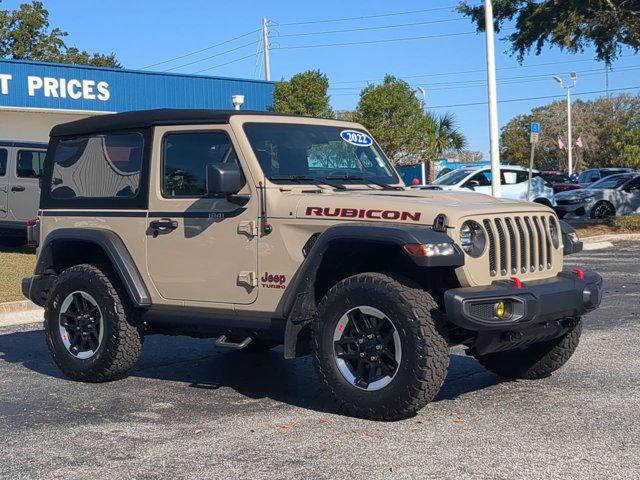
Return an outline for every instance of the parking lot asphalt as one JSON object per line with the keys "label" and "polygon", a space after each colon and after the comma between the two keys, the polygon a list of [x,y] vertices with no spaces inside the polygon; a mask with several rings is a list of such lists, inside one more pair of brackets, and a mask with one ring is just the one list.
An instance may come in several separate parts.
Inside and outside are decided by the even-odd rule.
{"label": "parking lot asphalt", "polygon": [[39,324],[0,328],[0,479],[63,478],[269,478],[492,478],[573,478],[640,478],[640,242],[617,243],[615,249],[583,253],[572,258],[569,264],[597,270],[605,277],[605,293],[602,308],[585,318],[585,329],[577,352],[565,367],[545,380],[504,382],[457,349],[452,350],[450,371],[440,396],[412,419],[389,423],[359,420],[338,414],[319,387],[309,358],[284,360],[279,349],[263,354],[215,351],[211,340],[156,336],[147,338],[141,360],[132,376],[119,382],[92,385],[71,382],[62,377],[50,359]]}

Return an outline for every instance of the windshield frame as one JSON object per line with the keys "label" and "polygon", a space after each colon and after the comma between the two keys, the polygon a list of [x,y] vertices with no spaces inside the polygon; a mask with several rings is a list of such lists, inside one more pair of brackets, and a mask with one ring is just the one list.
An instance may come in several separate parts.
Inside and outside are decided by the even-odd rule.
{"label": "windshield frame", "polygon": [[[383,183],[389,186],[406,186],[393,164],[376,141],[365,128],[360,125],[332,120],[323,120],[310,118],[280,117],[269,117],[266,121],[264,117],[257,115],[244,117],[239,125],[245,138],[246,143],[255,159],[255,163],[266,180],[276,185],[313,185],[315,180],[318,185],[327,185],[326,176],[340,175],[344,174],[353,176],[364,177],[360,180],[349,179],[343,182],[344,186],[363,185],[376,185]],[[352,130],[364,133],[372,139],[372,143],[367,147],[373,149],[375,155],[383,162],[384,166],[389,172],[389,177],[372,176],[370,182],[367,176],[367,171],[357,173],[346,168],[337,168],[332,172],[327,172],[327,175],[315,175],[313,171],[301,176],[310,177],[307,180],[283,178],[273,179],[269,177],[287,177],[291,175],[265,171],[254,149],[253,141],[246,128],[251,125],[272,125],[296,127],[300,126],[311,127],[327,127],[345,130]],[[335,173],[341,170],[340,174]],[[332,180],[336,182],[341,180]]]}

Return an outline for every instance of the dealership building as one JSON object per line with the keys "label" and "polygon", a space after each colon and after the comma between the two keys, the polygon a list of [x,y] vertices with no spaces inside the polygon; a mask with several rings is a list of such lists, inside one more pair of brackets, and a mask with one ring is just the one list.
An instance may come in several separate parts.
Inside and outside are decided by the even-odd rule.
{"label": "dealership building", "polygon": [[50,129],[55,125],[94,115],[126,111],[161,108],[190,108],[229,109],[233,108],[232,96],[244,95],[243,109],[266,110],[272,105],[274,84],[266,81],[154,72],[12,60],[0,60],[0,141],[37,142],[47,142]]}

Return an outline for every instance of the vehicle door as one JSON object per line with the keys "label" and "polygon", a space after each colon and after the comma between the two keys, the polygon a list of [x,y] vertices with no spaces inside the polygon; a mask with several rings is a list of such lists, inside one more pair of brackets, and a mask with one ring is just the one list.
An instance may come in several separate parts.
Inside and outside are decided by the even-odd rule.
{"label": "vehicle door", "polygon": [[475,192],[484,194],[491,195],[492,192],[491,187],[491,181],[492,175],[490,170],[484,170],[479,172],[474,175],[463,184],[463,188],[470,188]]}
{"label": "vehicle door", "polygon": [[[230,126],[156,127],[155,132],[151,190],[150,195],[148,225],[146,233],[148,272],[156,289],[163,298],[177,301],[247,304],[254,302],[258,296],[257,279],[258,238],[257,233],[259,200],[257,191],[248,170],[239,157],[237,143]],[[206,195],[206,165],[227,163],[239,165],[247,182],[238,195],[210,197]]]}
{"label": "vehicle door", "polygon": [[37,216],[40,196],[40,178],[44,161],[47,151],[34,149],[18,148],[16,154],[16,167],[13,171],[13,175],[10,180],[9,199],[9,208],[15,219],[19,221],[26,221]]}
{"label": "vehicle door", "polygon": [[0,220],[8,217],[8,192],[9,188],[8,169],[9,152],[7,148],[0,148]]}
{"label": "vehicle door", "polygon": [[[526,200],[528,173],[523,171],[507,169],[503,169],[501,172],[502,198],[517,200]],[[532,181],[532,188],[536,183]]]}

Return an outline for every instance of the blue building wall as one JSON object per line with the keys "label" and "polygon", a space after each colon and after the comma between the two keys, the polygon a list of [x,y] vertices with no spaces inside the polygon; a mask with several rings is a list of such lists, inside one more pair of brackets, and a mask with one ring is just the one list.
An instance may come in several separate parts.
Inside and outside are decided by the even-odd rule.
{"label": "blue building wall", "polygon": [[113,112],[159,108],[197,108],[232,109],[231,96],[235,94],[245,95],[244,109],[265,110],[272,105],[274,83],[265,81],[153,72],[9,60],[0,60],[0,106]]}

